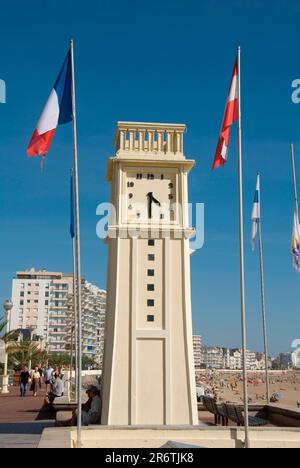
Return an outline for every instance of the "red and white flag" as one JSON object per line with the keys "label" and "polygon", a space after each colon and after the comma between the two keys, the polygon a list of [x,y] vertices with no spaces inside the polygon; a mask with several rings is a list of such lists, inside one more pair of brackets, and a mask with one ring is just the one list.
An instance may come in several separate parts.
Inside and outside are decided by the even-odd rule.
{"label": "red and white flag", "polygon": [[213,170],[223,165],[227,162],[228,148],[229,144],[231,127],[234,122],[238,119],[239,110],[238,95],[238,58],[235,63],[231,80],[224,116],[221,129],[214,160],[212,170]]}

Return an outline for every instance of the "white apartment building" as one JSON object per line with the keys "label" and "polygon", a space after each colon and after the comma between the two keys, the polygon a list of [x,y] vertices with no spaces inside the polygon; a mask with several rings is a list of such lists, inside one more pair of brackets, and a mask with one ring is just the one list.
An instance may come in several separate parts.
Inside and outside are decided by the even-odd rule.
{"label": "white apartment building", "polygon": [[43,341],[47,343],[48,352],[62,352],[66,350],[68,302],[73,293],[73,282],[72,275],[65,275],[60,272],[49,272],[45,270],[37,271],[32,267],[30,270],[17,272],[16,276],[13,280],[12,285],[12,298],[13,306],[10,325],[10,330],[21,329],[30,329],[33,335],[37,335],[43,337]]}
{"label": "white apartment building", "polygon": [[194,357],[194,361],[195,369],[200,369],[201,365],[202,360],[201,362],[202,356],[201,358],[202,344],[202,340],[200,335],[193,335],[193,345]]}
{"label": "white apartment building", "polygon": [[223,348],[217,347],[212,347],[204,346],[202,349],[202,362],[207,368],[218,369],[222,369],[224,366],[224,357]]}
{"label": "white apartment building", "polygon": [[83,354],[96,358],[98,364],[102,365],[104,345],[105,322],[106,308],[106,291],[98,288],[94,285],[83,280],[82,285],[82,302],[83,318],[82,322],[83,334]]}
{"label": "white apartment building", "polygon": [[[218,347],[203,347],[202,356],[202,363],[208,368],[218,369],[241,370],[243,367],[243,356],[242,349],[233,349]],[[247,370],[259,370],[264,369],[264,353],[257,353],[247,350],[246,358]]]}
{"label": "white apartment building", "polygon": [[[17,272],[12,284],[12,298],[13,306],[10,324],[10,330],[23,329],[31,330],[32,334],[40,337],[46,345],[48,353],[60,353],[69,352],[71,348],[71,333],[74,314],[73,301],[73,275],[60,272],[51,272],[44,270],[37,271],[33,267],[29,270]],[[105,315],[106,291],[100,289],[82,279],[82,318],[83,354],[95,358],[98,362],[102,362]]]}
{"label": "white apartment building", "polygon": [[298,352],[293,352],[292,354],[291,352],[291,357],[293,368],[299,369],[300,367],[300,353]]}

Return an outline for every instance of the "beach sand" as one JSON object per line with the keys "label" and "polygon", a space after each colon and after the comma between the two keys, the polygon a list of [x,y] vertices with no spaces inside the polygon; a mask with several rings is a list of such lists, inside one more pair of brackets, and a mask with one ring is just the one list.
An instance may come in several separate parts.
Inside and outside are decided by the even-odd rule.
{"label": "beach sand", "polygon": [[[218,403],[226,402],[243,403],[243,385],[242,372],[238,371],[219,371],[201,370],[196,372],[196,378],[197,386],[202,386],[210,393],[217,397]],[[297,403],[300,402],[300,371],[270,371],[270,394],[278,394],[283,397],[278,398],[278,404],[295,408],[297,408]],[[266,396],[265,375],[264,371],[248,371],[248,385],[249,403],[265,404],[266,400]]]}

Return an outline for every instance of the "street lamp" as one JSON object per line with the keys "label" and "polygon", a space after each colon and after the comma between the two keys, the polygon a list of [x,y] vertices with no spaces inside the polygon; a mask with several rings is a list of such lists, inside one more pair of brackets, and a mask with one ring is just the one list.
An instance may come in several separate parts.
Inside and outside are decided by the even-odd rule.
{"label": "street lamp", "polygon": [[[5,356],[4,369],[4,373],[2,383],[2,394],[6,394],[9,393],[8,388],[9,381],[8,370],[8,356],[7,351],[5,346]],[[9,333],[10,329],[10,319],[11,311],[13,307],[13,302],[12,304],[11,300],[6,300],[3,305],[4,311],[5,309],[6,330],[6,334]]]}

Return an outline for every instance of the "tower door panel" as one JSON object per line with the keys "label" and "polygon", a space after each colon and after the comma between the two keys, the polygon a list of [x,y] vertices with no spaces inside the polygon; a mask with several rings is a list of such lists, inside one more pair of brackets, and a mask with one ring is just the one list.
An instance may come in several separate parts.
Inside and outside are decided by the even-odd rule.
{"label": "tower door panel", "polygon": [[137,339],[136,354],[137,363],[136,370],[136,399],[137,403],[136,420],[136,424],[145,424],[145,420],[149,424],[153,424],[157,425],[164,424],[165,404],[164,364],[165,366],[164,339]]}

